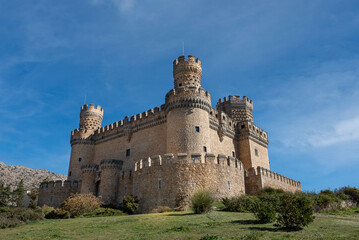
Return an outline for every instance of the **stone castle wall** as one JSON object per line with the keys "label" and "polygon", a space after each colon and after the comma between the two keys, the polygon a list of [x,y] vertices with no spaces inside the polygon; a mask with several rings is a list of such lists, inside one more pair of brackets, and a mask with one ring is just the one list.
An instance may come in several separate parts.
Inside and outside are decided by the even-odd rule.
{"label": "stone castle wall", "polygon": [[60,207],[61,203],[73,193],[75,193],[79,192],[81,187],[81,183],[77,181],[72,181],[68,180],[64,181],[59,180],[55,182],[54,181],[44,182],[40,184],[38,201],[38,205],[41,206],[46,205],[56,207],[54,208]]}
{"label": "stone castle wall", "polygon": [[238,161],[238,159],[221,155],[216,156],[213,154],[186,154],[185,153],[175,155],[171,154],[159,155],[143,159],[135,164],[135,171],[123,171],[119,181],[118,196],[118,202],[121,203],[123,198],[126,194],[132,194],[138,197],[140,201],[140,212],[147,212],[159,206],[166,206],[183,209],[190,205],[190,198],[193,190],[203,188],[212,191],[218,200],[224,197],[232,197],[244,194],[244,171],[242,163]]}
{"label": "stone castle wall", "polygon": [[281,189],[287,192],[294,192],[301,191],[301,183],[269,170],[261,167],[257,167],[257,169],[251,168],[246,171],[246,178],[245,176],[246,184],[246,193],[252,195],[260,193],[261,189],[268,187],[277,189]]}

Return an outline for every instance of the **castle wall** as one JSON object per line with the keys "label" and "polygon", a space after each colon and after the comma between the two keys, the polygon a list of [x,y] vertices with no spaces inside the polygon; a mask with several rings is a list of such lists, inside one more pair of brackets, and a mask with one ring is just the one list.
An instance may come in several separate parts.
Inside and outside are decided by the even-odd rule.
{"label": "castle wall", "polygon": [[59,180],[55,182],[54,181],[44,182],[40,184],[38,202],[38,206],[48,205],[49,206],[56,207],[54,208],[60,207],[61,203],[73,193],[75,193],[79,192],[81,185],[78,181],[71,181],[67,180],[63,182]]}
{"label": "castle wall", "polygon": [[[93,163],[100,164],[100,161],[104,159],[118,159],[124,161],[124,168],[127,169],[132,168],[135,161],[144,157],[153,155],[158,154],[162,154],[166,153],[166,123],[162,123],[162,124],[143,129],[132,133],[130,141],[128,141],[128,136],[123,136],[114,138],[110,140],[101,142],[95,145],[95,151]],[[126,150],[130,148],[130,156],[126,156]]]}
{"label": "castle wall", "polygon": [[246,194],[256,194],[260,193],[261,189],[268,187],[277,189],[281,189],[287,192],[294,192],[301,191],[301,183],[269,170],[261,167],[251,168],[246,172]]}
{"label": "castle wall", "polygon": [[229,156],[233,156],[233,152],[235,152],[235,158],[236,156],[237,150],[235,149],[235,145],[236,145],[233,138],[227,136],[223,136],[223,140],[221,141],[216,130],[212,129],[209,129],[209,147],[208,152],[215,154],[215,155],[222,154]]}
{"label": "castle wall", "polygon": [[[249,142],[249,146],[252,162],[251,167],[257,168],[258,166],[262,167],[266,169],[270,169],[269,164],[268,151],[267,147],[265,147],[257,142],[250,139]],[[257,153],[256,155],[256,151],[257,149]]]}
{"label": "castle wall", "polygon": [[125,172],[122,178],[120,178],[119,195],[118,202],[122,202],[123,196],[127,194],[132,194],[139,197],[140,203],[140,212],[147,212],[159,206],[168,206],[172,208],[187,208],[190,204],[190,198],[194,190],[202,188],[208,189],[214,193],[215,197],[219,200],[223,197],[229,197],[238,196],[244,194],[244,170],[242,164],[234,158],[222,155],[216,156],[212,154],[179,154],[175,156],[172,154],[167,154],[160,156],[154,156],[150,158],[144,159],[136,164],[134,173]]}

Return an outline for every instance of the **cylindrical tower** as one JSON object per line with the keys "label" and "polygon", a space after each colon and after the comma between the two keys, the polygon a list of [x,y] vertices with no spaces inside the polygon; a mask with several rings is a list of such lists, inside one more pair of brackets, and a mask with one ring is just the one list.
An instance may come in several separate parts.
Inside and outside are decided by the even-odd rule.
{"label": "cylindrical tower", "polygon": [[96,178],[99,167],[97,164],[85,164],[81,166],[82,173],[81,180],[82,180],[81,185],[81,193],[91,193],[94,195],[96,195]]}
{"label": "cylindrical tower", "polygon": [[120,172],[122,170],[123,162],[124,161],[112,159],[105,159],[107,160],[102,160],[100,164],[101,174],[101,180],[100,185],[99,196],[103,202],[107,205],[112,204],[116,205],[116,201],[118,193],[118,187]]}
{"label": "cylindrical tower", "polygon": [[95,109],[95,105],[94,104],[86,105],[88,104],[81,106],[80,119],[79,127],[80,131],[81,129],[89,131],[94,131],[101,127],[101,125],[103,117],[103,109],[98,105]]}
{"label": "cylindrical tower", "polygon": [[211,106],[211,101],[210,94],[201,87],[201,82],[202,70],[200,60],[192,56],[188,56],[188,61],[182,56],[175,60],[173,64],[174,88],[166,96],[165,108],[167,113],[167,153],[201,153],[206,151],[210,151],[209,147],[209,113]]}
{"label": "cylindrical tower", "polygon": [[189,55],[187,61],[185,60],[185,56],[181,56],[173,62],[173,67],[174,85],[175,89],[182,87],[186,87],[193,86],[197,88],[197,89],[201,87],[202,67],[201,61],[197,58],[196,60],[194,56]]}
{"label": "cylindrical tower", "polygon": [[94,146],[92,141],[91,136],[97,129],[101,127],[103,116],[104,110],[99,106],[95,107],[94,103],[89,105],[86,104],[81,107],[79,129],[72,131],[70,143],[71,143],[71,154],[68,175],[68,180],[81,180],[81,166],[85,164],[91,164],[93,159],[94,151]]}

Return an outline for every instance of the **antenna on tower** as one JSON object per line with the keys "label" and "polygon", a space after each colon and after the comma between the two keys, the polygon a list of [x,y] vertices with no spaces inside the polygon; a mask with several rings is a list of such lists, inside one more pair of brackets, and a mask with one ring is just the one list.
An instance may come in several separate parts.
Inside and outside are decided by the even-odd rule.
{"label": "antenna on tower", "polygon": [[182,49],[182,55],[184,56],[185,55],[184,52],[184,42],[183,40]]}
{"label": "antenna on tower", "polygon": [[84,106],[86,103],[86,96],[85,94],[84,101]]}

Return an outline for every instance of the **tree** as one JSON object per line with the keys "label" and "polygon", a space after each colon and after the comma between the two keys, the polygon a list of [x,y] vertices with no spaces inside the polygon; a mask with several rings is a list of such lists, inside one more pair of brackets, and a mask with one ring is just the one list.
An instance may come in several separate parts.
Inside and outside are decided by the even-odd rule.
{"label": "tree", "polygon": [[17,188],[13,191],[12,195],[13,201],[12,199],[13,204],[17,206],[17,207],[21,207],[23,202],[23,198],[25,193],[24,184],[23,180],[21,180],[18,185]]}
{"label": "tree", "polygon": [[10,186],[4,186],[3,184],[1,185],[0,186],[0,207],[7,206],[9,205],[11,193],[11,189]]}
{"label": "tree", "polygon": [[33,187],[28,195],[30,199],[29,206],[29,208],[33,208],[34,210],[36,208],[38,199],[39,189],[38,187],[33,186]]}

